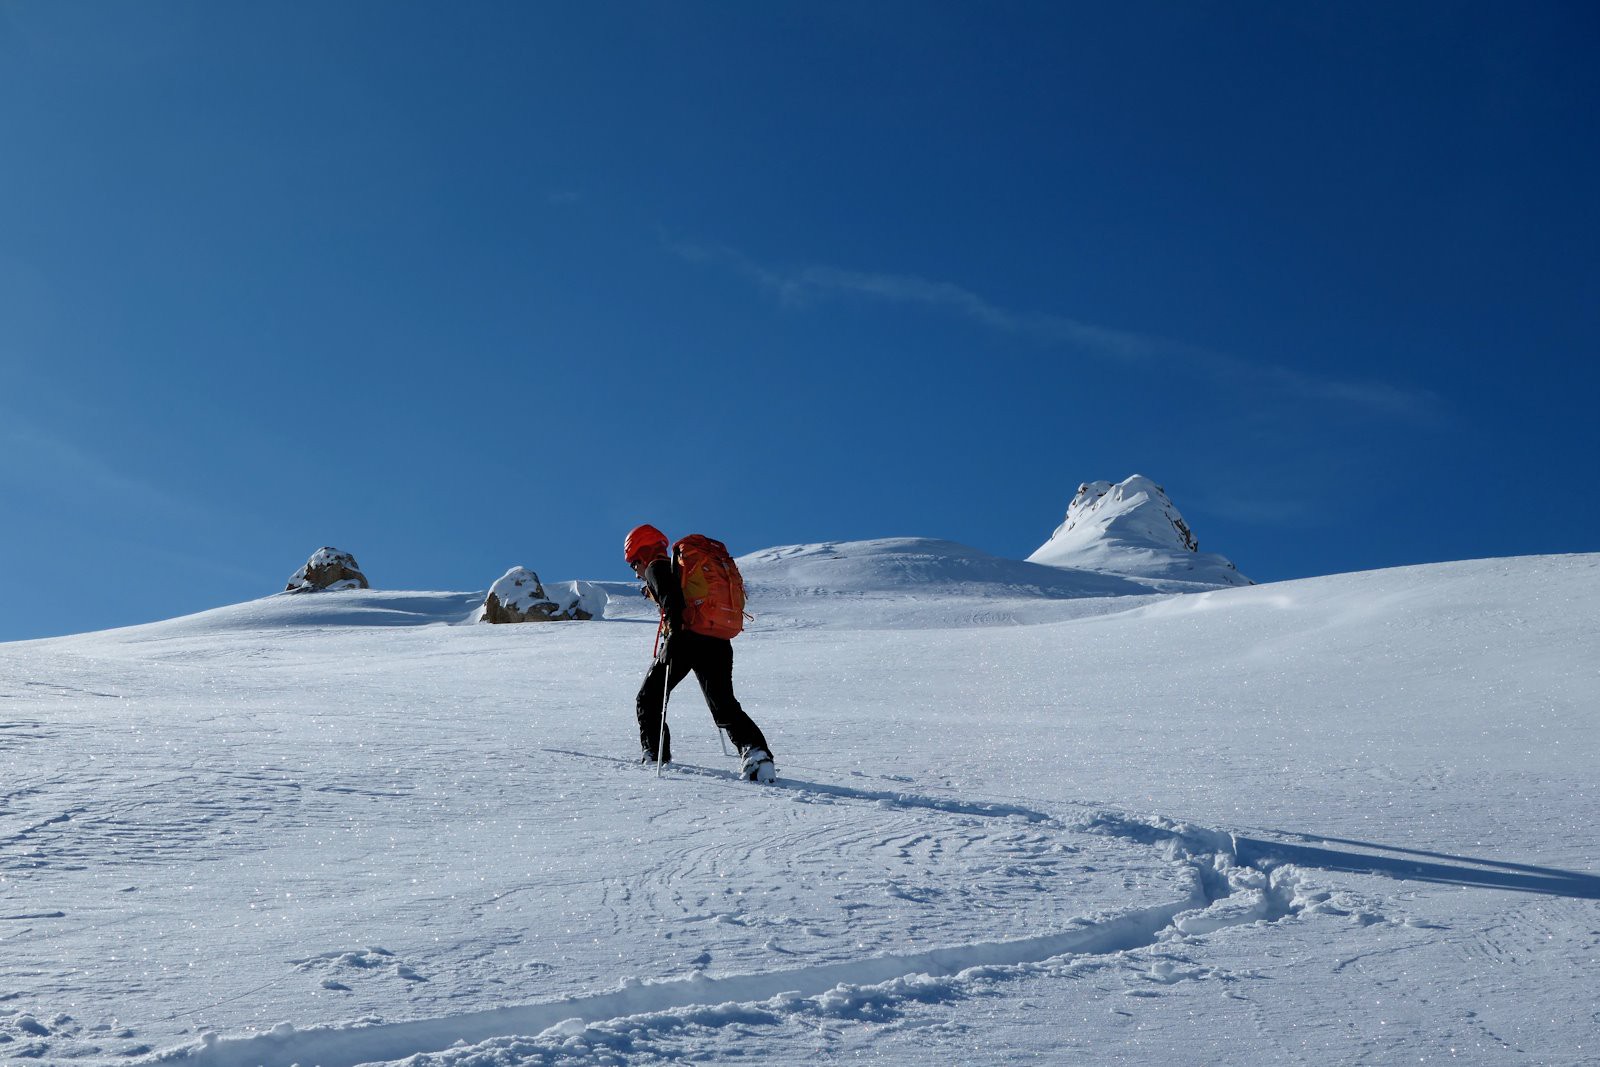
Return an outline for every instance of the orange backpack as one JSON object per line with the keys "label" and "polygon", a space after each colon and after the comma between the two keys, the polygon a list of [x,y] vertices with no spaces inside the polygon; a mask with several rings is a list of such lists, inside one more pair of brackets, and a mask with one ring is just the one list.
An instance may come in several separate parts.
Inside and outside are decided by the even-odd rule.
{"label": "orange backpack", "polygon": [[673,557],[685,601],[683,620],[688,630],[712,637],[731,639],[742,631],[744,619],[745,593],[741,574],[722,543],[703,535],[693,534],[680,539],[673,547]]}

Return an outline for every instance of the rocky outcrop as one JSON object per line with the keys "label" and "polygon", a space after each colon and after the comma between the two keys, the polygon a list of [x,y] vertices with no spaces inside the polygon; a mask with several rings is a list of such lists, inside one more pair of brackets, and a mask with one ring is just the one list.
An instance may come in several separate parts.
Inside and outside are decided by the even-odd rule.
{"label": "rocky outcrop", "polygon": [[577,581],[555,584],[547,592],[535,572],[519,566],[512,568],[493,585],[486,596],[480,620],[491,623],[508,623],[554,621],[584,621],[602,617],[608,597],[604,590],[590,583]]}
{"label": "rocky outcrop", "polygon": [[308,560],[291,578],[285,592],[304,592],[325,591],[360,588],[369,588],[368,580],[360,570],[353,555],[331,547],[323,547],[316,551]]}

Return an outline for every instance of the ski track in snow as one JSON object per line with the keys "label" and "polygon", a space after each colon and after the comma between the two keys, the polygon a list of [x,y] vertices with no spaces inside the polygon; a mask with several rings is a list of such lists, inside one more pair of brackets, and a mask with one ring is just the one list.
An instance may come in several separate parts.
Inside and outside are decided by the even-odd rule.
{"label": "ski track in snow", "polygon": [[[1032,822],[1054,822],[1048,814],[1023,807],[991,802],[970,802],[952,798],[938,798],[891,790],[871,790],[806,781],[784,774],[771,787],[783,790],[799,790],[817,799],[832,798],[872,802],[888,808],[926,809],[942,813],[1001,818],[1015,817]],[[694,775],[735,784],[740,788],[749,788],[734,772],[672,761],[664,769],[665,773]],[[636,766],[634,761],[570,750],[546,748],[545,752],[583,758],[631,768]],[[646,773],[655,774],[653,765],[637,765]]]}
{"label": "ski track in snow", "polygon": [[[1266,870],[1238,865],[1229,834],[1157,818],[1103,812],[1075,826],[1028,808],[780,779],[778,791],[813,793],[824,798],[1045,826],[1051,839],[1086,833],[1157,849],[1164,860],[1186,867],[1190,889],[1185,897],[1159,905],[1068,920],[1064,931],[1037,937],[969,943],[914,953],[870,956],[808,967],[712,977],[701,969],[683,979],[653,982],[626,979],[612,992],[562,998],[555,1001],[386,1024],[299,1030],[287,1025],[242,1039],[208,1034],[204,1043],[155,1055],[145,1063],[191,1063],[201,1067],[289,1067],[298,1063],[334,1067],[406,1059],[418,1066],[477,1062],[467,1046],[487,1046],[525,1063],[581,1063],[592,1053],[603,1059],[647,1036],[657,1038],[679,1029],[772,1023],[783,1017],[886,1018],[906,1003],[933,1003],[970,996],[973,984],[1001,982],[1040,972],[1039,965],[1072,957],[1115,956],[1172,939],[1200,937],[1237,925],[1276,921],[1303,913],[1349,916],[1330,892],[1304,888],[1303,872],[1287,866]],[[906,838],[878,842],[905,850],[951,837],[947,830],[921,825]],[[749,857],[689,849],[681,860],[686,870],[714,862],[737,866]],[[728,781],[743,789],[771,788],[742,783],[730,772],[677,764],[673,773]],[[1151,982],[1166,983],[1207,975],[1204,969],[1187,973],[1160,960],[1148,972]],[[550,748],[549,752],[615,764],[623,774],[653,774],[653,770],[610,757]],[[393,954],[380,949],[354,955],[359,967],[384,966]],[[698,879],[669,870],[655,890],[669,893],[672,882]],[[303,967],[318,965],[336,953],[297,962]],[[845,847],[835,828],[830,848]]]}

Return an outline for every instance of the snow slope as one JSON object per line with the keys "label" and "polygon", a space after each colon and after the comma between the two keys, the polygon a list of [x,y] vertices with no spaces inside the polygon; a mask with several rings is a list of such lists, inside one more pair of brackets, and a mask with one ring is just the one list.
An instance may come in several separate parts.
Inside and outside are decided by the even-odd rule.
{"label": "snow slope", "polygon": [[784,781],[774,788],[735,782],[695,687],[680,688],[671,709],[679,767],[660,778],[635,764],[631,703],[654,633],[647,603],[614,584],[604,623],[469,625],[483,594],[353,592],[275,597],[163,623],[0,648],[0,1063],[531,1065],[640,1063],[667,1060],[1193,1063],[1595,1062],[1600,911],[1594,771],[1600,752],[1600,555],[1474,561],[1173,596],[1059,597],[1008,566],[921,541],[882,547],[878,560],[929,557],[945,579],[891,588],[816,578],[850,568],[846,546],[744,558],[759,622],[737,643],[739,695],[773,742]]}

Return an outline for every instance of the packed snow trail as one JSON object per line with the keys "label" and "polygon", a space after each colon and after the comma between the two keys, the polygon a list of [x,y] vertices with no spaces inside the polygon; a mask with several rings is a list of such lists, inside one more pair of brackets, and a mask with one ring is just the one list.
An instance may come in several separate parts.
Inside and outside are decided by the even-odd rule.
{"label": "packed snow trail", "polygon": [[876,957],[809,968],[714,978],[698,973],[686,979],[656,983],[628,983],[616,992],[555,1002],[380,1026],[312,1031],[282,1031],[242,1040],[216,1040],[185,1056],[164,1055],[159,1062],[189,1061],[204,1067],[286,1067],[300,1062],[326,1067],[352,1067],[360,1063],[403,1059],[421,1052],[442,1050],[462,1041],[473,1044],[501,1036],[536,1035],[571,1019],[583,1023],[702,1005],[763,1002],[778,997],[801,999],[822,996],[833,990],[891,982],[906,977],[946,977],[977,967],[1010,967],[1066,955],[1114,953],[1153,943],[1175,914],[1190,909],[1194,901],[1183,901],[1095,923],[1059,934],[1008,942],[977,943],[910,955]]}
{"label": "packed snow trail", "polygon": [[[1047,814],[1021,806],[994,802],[975,802],[945,797],[930,797],[903,791],[862,789],[857,787],[813,782],[785,775],[766,785],[771,788],[801,790],[818,796],[870,802],[885,807],[934,810],[947,813],[1001,818],[1016,817],[1032,822],[1049,822],[1054,820]],[[734,783],[740,783],[739,775],[729,771],[672,761],[665,765],[671,773],[691,775]],[[634,761],[591,753],[561,749],[547,748],[548,753],[582,758],[620,767],[633,767]],[[654,763],[645,763],[645,767],[654,769]]]}

